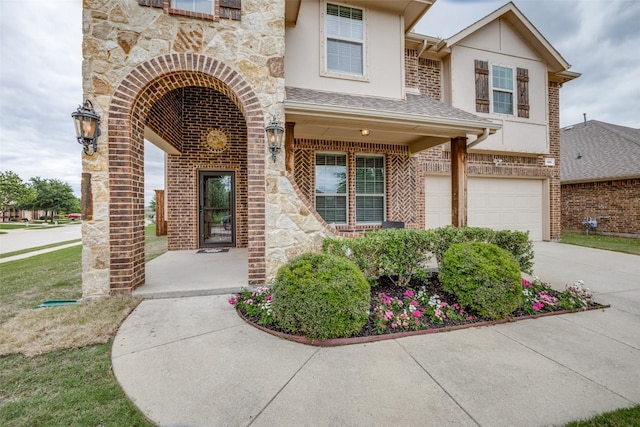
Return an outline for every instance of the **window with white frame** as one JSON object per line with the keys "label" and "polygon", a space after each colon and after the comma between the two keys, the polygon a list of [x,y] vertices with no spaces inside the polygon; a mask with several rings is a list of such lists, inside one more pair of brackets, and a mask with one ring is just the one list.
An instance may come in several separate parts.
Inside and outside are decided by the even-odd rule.
{"label": "window with white frame", "polygon": [[328,72],[332,72],[357,75],[361,76],[364,75],[364,14],[362,9],[355,8],[336,4],[326,3],[326,68]]}
{"label": "window with white frame", "polygon": [[493,65],[492,68],[492,105],[494,113],[514,115],[514,82],[513,69],[508,67]]}
{"label": "window with white frame", "polygon": [[200,13],[212,15],[214,12],[213,8],[214,4],[214,0],[171,0],[171,7],[174,9],[182,10],[190,12]]}
{"label": "window with white frame", "polygon": [[381,156],[373,156],[357,155],[355,159],[356,165],[355,171],[356,223],[381,223],[384,219],[385,189],[384,166],[384,158]]}
{"label": "window with white frame", "polygon": [[317,153],[315,163],[315,198],[316,210],[323,219],[328,223],[343,224],[347,223],[347,154],[331,154]]}

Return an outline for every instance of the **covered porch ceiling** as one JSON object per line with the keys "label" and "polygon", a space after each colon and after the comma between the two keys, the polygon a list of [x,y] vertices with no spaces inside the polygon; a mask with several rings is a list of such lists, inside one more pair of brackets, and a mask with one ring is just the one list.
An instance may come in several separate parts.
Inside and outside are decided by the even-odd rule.
{"label": "covered porch ceiling", "polygon": [[[294,132],[295,138],[339,141],[370,142],[408,146],[410,153],[416,153],[447,142],[452,138],[495,133],[501,125],[447,105],[422,95],[408,95],[406,100],[398,100],[323,92],[305,89],[286,87],[285,112],[287,122],[295,123]],[[369,130],[370,134],[366,137],[361,134],[362,129]]]}

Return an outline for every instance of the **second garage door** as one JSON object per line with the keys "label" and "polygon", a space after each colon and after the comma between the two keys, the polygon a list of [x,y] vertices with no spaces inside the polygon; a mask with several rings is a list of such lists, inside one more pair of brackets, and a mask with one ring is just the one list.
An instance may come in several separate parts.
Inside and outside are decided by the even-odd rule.
{"label": "second garage door", "polygon": [[[524,231],[528,230],[533,241],[543,240],[543,222],[544,203],[543,180],[504,178],[469,177],[467,186],[468,200],[467,222],[469,226],[480,227],[486,227],[498,230],[505,229]],[[451,178],[447,176],[428,176],[425,183],[426,228],[435,228],[451,224]]]}

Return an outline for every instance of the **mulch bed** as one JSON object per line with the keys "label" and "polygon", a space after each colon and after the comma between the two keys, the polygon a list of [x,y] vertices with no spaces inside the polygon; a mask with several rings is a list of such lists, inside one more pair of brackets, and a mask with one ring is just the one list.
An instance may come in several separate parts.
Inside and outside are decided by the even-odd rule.
{"label": "mulch bed", "polygon": [[[507,317],[499,320],[491,320],[483,318],[472,312],[468,313],[473,316],[473,320],[467,321],[457,321],[446,319],[443,324],[434,324],[424,329],[408,331],[400,331],[388,330],[383,333],[375,332],[375,308],[378,302],[378,295],[383,292],[392,298],[396,297],[402,298],[403,293],[409,289],[418,290],[424,286],[429,295],[437,294],[444,300],[452,304],[457,302],[456,298],[442,289],[436,276],[425,282],[414,281],[406,288],[399,288],[388,278],[381,278],[377,285],[371,288],[371,314],[366,323],[359,334],[348,338],[338,338],[323,340],[315,340],[285,332],[272,325],[266,326],[257,324],[257,318],[252,318],[239,309],[238,314],[249,324],[267,333],[289,340],[310,345],[327,347],[372,342],[410,336],[420,335],[506,323],[522,320],[576,312],[575,310],[568,310],[557,307],[546,307],[544,311],[531,315],[521,309],[516,310]],[[611,305],[603,305],[592,302],[586,311],[607,308]],[[550,290],[549,294],[557,296],[557,291]]]}

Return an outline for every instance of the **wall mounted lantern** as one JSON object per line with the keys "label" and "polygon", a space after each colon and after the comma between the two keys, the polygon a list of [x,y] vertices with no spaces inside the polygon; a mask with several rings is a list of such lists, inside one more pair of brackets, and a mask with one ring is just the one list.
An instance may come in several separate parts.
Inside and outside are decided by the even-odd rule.
{"label": "wall mounted lantern", "polygon": [[97,140],[101,133],[99,126],[100,120],[100,116],[94,111],[92,103],[88,100],[85,100],[83,105],[79,106],[77,110],[71,114],[74,121],[78,143],[82,144],[84,153],[91,156],[95,154],[97,150]]}
{"label": "wall mounted lantern", "polygon": [[265,130],[267,137],[267,143],[274,163],[276,162],[276,158],[281,149],[282,144],[284,135],[284,127],[278,122],[273,118],[271,122],[266,126]]}

